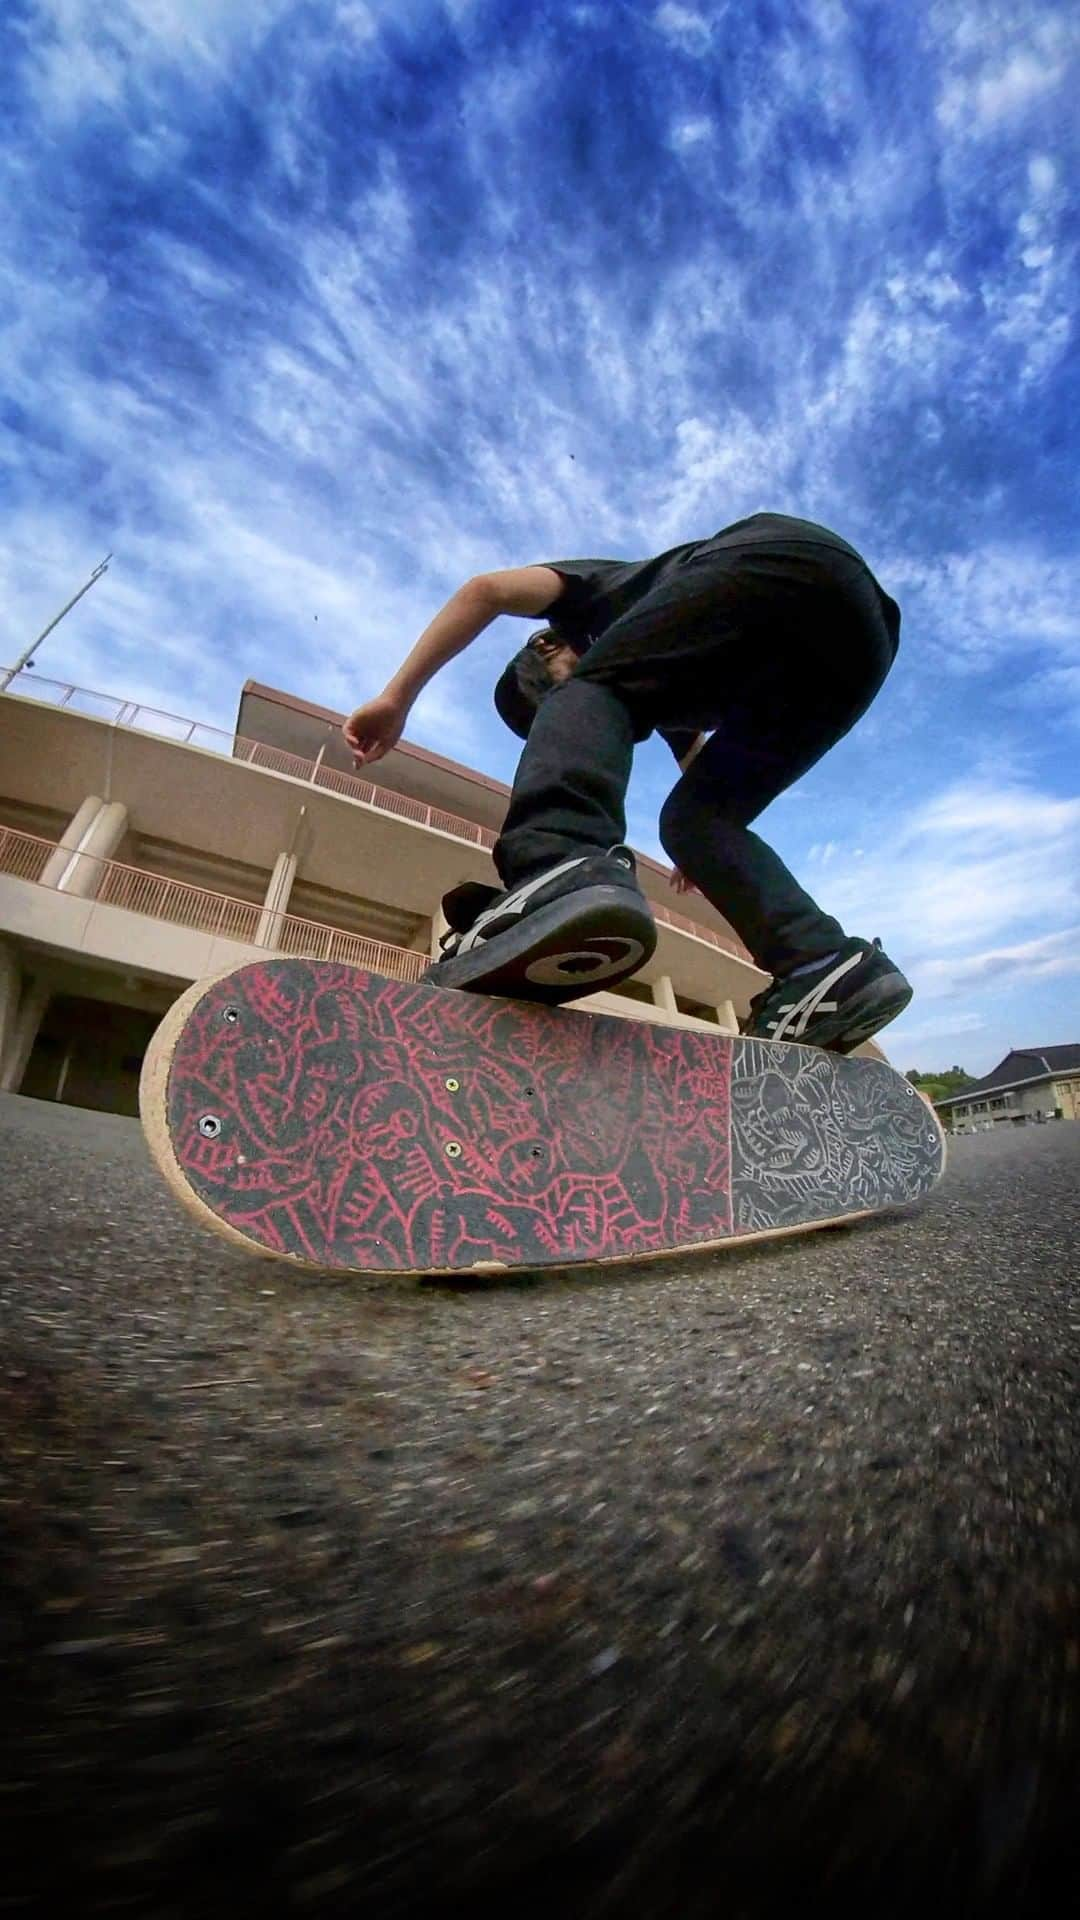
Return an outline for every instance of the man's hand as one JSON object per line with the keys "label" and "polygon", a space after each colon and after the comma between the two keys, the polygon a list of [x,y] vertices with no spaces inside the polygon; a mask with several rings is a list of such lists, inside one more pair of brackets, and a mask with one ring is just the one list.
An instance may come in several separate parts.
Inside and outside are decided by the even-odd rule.
{"label": "man's hand", "polygon": [[358,766],[374,763],[383,758],[397,743],[403,733],[409,710],[408,703],[385,692],[356,709],[343,724],[342,732]]}
{"label": "man's hand", "polygon": [[699,891],[696,885],[676,867],[672,872],[669,884],[677,894],[683,895]]}
{"label": "man's hand", "polygon": [[344,723],[343,734],[358,766],[378,762],[398,743],[413,702],[437,671],[472,641],[502,613],[539,614],[561,595],[565,584],[558,572],[540,565],[475,576],[458,589],[427,627],[382,694],[356,709]]}

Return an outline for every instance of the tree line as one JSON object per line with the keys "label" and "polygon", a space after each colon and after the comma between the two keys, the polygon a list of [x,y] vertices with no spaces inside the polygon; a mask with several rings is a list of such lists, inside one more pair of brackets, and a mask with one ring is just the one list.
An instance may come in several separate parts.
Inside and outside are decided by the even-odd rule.
{"label": "tree line", "polygon": [[933,1102],[956,1094],[975,1084],[976,1077],[972,1076],[959,1066],[955,1065],[948,1069],[925,1073],[912,1069],[905,1077]]}

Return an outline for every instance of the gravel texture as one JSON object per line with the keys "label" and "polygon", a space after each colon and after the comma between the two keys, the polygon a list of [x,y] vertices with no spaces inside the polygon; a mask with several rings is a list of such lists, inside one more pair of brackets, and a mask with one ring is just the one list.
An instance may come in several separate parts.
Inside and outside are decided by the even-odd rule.
{"label": "gravel texture", "polygon": [[7,1098],[0,1103],[4,1211],[0,1417],[5,1692],[0,1912],[157,1915],[443,1915],[555,1909],[584,1919],[739,1920],[790,1910],[894,1915],[930,1898],[956,1916],[1045,1912],[1056,1872],[1075,1871],[1080,1714],[1080,1125],[1050,1125],[954,1142],[946,1181],[919,1209],[801,1238],[639,1269],[465,1284],[319,1282],[235,1252],[193,1225],[156,1179],[134,1123]]}

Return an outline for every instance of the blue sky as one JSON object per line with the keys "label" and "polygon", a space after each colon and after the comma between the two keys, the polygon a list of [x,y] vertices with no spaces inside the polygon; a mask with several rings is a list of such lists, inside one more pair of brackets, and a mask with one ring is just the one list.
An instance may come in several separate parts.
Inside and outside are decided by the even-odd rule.
{"label": "blue sky", "polygon": [[[442,600],[471,572],[583,553],[639,557],[766,507],[826,521],[858,545],[904,609],[901,657],[871,715],[761,823],[810,889],[855,932],[880,933],[919,991],[887,1042],[900,1066],[989,1068],[1007,1047],[1080,1040],[1080,592],[1076,295],[1080,21],[1072,5],[994,0],[148,0],[7,0],[2,68],[0,405],[7,653],[16,654],[109,548],[113,567],[43,648],[38,670],[229,725],[247,675],[344,708],[374,692]],[[410,738],[509,779],[517,752],[489,705],[492,679],[525,628],[505,620],[439,678],[413,713]],[[655,815],[671,778],[666,749],[641,750],[631,793],[631,839],[656,852]]]}

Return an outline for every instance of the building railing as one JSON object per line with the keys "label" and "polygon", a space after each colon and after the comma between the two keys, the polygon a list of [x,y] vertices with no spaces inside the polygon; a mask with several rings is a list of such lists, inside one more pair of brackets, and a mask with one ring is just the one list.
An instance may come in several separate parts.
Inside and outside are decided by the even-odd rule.
{"label": "building railing", "polygon": [[[71,849],[68,862],[91,862],[100,870],[92,897],[95,903],[108,905],[214,937],[221,937],[294,957],[333,959],[407,981],[418,981],[430,962],[427,953],[408,950],[320,922],[314,922],[172,878]],[[0,873],[42,884],[41,876],[58,843],[12,829],[0,828]]]}
{"label": "building railing", "polygon": [[252,944],[256,942],[261,910],[258,905],[122,863],[93,859],[101,872],[92,896],[97,902],[196,931]]}
{"label": "building railing", "polygon": [[749,956],[742,952],[734,940],[729,939],[710,928],[704,927],[670,909],[661,906],[650,900],[649,906],[655,920],[660,923],[703,942],[733,957],[748,960]]}
{"label": "building railing", "polygon": [[25,880],[38,882],[56,843],[10,829],[0,827],[0,872]]}
{"label": "building railing", "polygon": [[[34,699],[172,742],[209,751],[337,793],[356,802],[491,851],[498,835],[490,828],[323,764],[321,757],[313,761],[278,748],[154,708],[69,684],[44,679],[24,671],[13,678],[4,690],[10,695]],[[649,902],[656,921],[737,958],[747,958],[736,941],[655,902]]]}
{"label": "building railing", "polygon": [[493,830],[368,781],[282,749],[144,705],[65,683],[46,680],[25,672],[15,677],[5,690],[8,694],[32,699],[178,744],[195,747],[334,791],[360,803],[491,850],[498,836]]}

